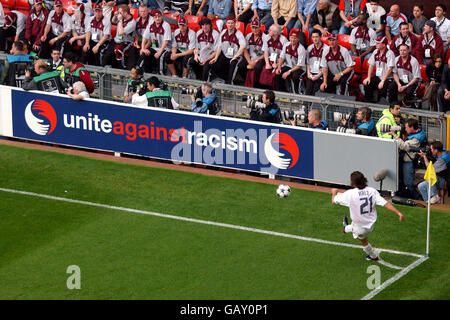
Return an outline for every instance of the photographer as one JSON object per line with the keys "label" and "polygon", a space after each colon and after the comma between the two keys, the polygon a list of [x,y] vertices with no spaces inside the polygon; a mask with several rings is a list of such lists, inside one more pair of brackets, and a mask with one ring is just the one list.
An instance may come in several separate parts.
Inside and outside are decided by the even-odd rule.
{"label": "photographer", "polygon": [[195,93],[191,94],[191,101],[192,99],[191,108],[191,112],[204,113],[208,113],[214,115],[218,114],[220,110],[220,106],[217,99],[216,95],[213,91],[212,85],[209,82],[202,84],[201,88],[196,90]]}
{"label": "photographer", "polygon": [[123,101],[126,103],[130,103],[133,95],[138,91],[138,86],[142,83],[144,83],[143,76],[143,71],[141,68],[137,67],[132,67],[130,71],[130,77],[128,80],[124,93],[124,97]]}
{"label": "photographer", "polygon": [[157,107],[169,109],[178,109],[178,103],[174,100],[172,96],[172,92],[168,90],[165,84],[160,81],[157,77],[153,76],[146,81],[145,86],[138,86],[139,90],[132,97],[132,105],[151,107]]}
{"label": "photographer", "polygon": [[261,102],[257,102],[253,100],[248,100],[246,105],[249,105],[249,101],[253,101],[251,106],[250,119],[259,121],[276,123],[280,123],[280,108],[275,102],[275,93],[271,90],[266,90],[262,96]]}
{"label": "photographer", "polygon": [[328,124],[326,120],[322,120],[321,117],[321,111],[318,109],[313,109],[309,111],[308,116],[308,127],[314,129],[323,130],[327,130],[328,128]]}
{"label": "photographer", "polygon": [[34,64],[34,76],[32,70],[28,69],[25,72],[25,79],[23,85],[23,90],[37,90],[47,92],[60,93],[64,94],[65,90],[60,75],[58,71],[54,70],[49,71],[47,61],[40,59],[42,60],[37,60]]}
{"label": "photographer", "polygon": [[90,97],[89,94],[88,90],[87,90],[85,85],[82,81],[78,81],[73,84],[73,88],[68,90],[67,91],[67,95],[72,98],[72,99],[77,101],[85,99]]}
{"label": "photographer", "polygon": [[[392,102],[388,109],[384,109],[382,113],[382,117],[377,121],[376,128],[378,137],[389,139],[392,139],[392,137],[389,133],[390,129],[390,126],[396,126],[398,125],[395,119],[396,116],[400,116],[400,109],[401,109],[400,105],[396,102]],[[386,126],[387,126],[389,130],[384,130]],[[401,134],[398,131],[397,135]]]}
{"label": "photographer", "polygon": [[[436,173],[437,183],[431,186],[430,195],[430,203],[435,204],[441,202],[438,194],[438,188],[442,190],[444,188],[445,182],[449,180],[449,172],[450,156],[450,152],[444,151],[442,142],[438,141],[434,141],[430,146],[431,154],[436,160],[433,165]],[[424,201],[428,201],[428,181],[424,181],[418,184],[418,188]],[[427,154],[420,150],[418,154],[419,156],[423,157],[426,166],[428,167],[430,159],[428,158]]]}
{"label": "photographer", "polygon": [[405,129],[407,136],[403,139],[397,135],[392,129],[389,133],[395,140],[397,142],[397,146],[400,152],[400,158],[402,170],[403,178],[403,182],[406,190],[413,199],[419,199],[418,194],[414,187],[414,166],[413,161],[416,155],[418,148],[422,146],[426,141],[426,134],[419,126],[418,120],[413,118],[409,118],[405,124]]}
{"label": "photographer", "polygon": [[340,126],[335,130],[338,132],[372,136],[375,132],[375,126],[374,121],[371,117],[372,113],[371,109],[367,107],[360,107],[355,114],[354,112],[350,114],[345,118],[341,119],[342,126]]}
{"label": "photographer", "polygon": [[7,55],[3,71],[0,77],[0,84],[2,84],[17,87],[22,87],[23,82],[25,78],[25,69],[32,64],[30,54],[26,54],[25,52],[23,43],[20,41],[15,41],[12,46],[12,48],[9,55]]}

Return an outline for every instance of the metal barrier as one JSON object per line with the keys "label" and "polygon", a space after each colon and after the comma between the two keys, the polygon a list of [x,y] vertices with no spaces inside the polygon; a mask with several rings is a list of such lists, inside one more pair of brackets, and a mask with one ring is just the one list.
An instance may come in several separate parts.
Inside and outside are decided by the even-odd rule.
{"label": "metal barrier", "polygon": [[[283,92],[276,92],[276,101],[282,110],[299,110],[303,105],[309,109],[314,108],[320,109],[322,113],[322,118],[328,122],[330,130],[335,130],[340,124],[333,119],[334,112],[349,113],[356,108],[367,106],[371,108],[374,121],[378,121],[387,105],[375,104],[346,100],[345,98],[335,95],[322,97],[301,95]],[[113,101],[122,101],[125,89],[129,76],[130,71],[108,67],[101,67],[86,65],[97,88],[91,97]],[[240,86],[236,86],[213,82],[214,89],[222,107],[222,116],[248,119],[250,110],[246,107],[242,97],[250,95],[261,95],[265,90]],[[442,141],[444,145],[448,144],[447,133],[447,125],[448,119],[443,113],[407,108],[402,108],[402,117],[407,118],[413,117],[419,120],[419,125],[426,133],[429,141],[438,140]],[[189,95],[181,94],[181,87],[198,87],[204,82],[196,80],[157,75],[159,79],[165,82],[173,93],[174,98],[180,105],[181,110],[190,110],[191,99]],[[0,53],[0,57],[3,61],[6,55]],[[153,74],[144,74],[146,79]]]}

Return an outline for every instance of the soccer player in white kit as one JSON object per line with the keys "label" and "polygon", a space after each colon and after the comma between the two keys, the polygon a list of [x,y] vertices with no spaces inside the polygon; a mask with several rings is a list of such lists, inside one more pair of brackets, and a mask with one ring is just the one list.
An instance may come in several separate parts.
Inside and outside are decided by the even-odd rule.
{"label": "soccer player in white kit", "polygon": [[372,260],[376,261],[380,258],[368,241],[367,235],[372,231],[377,218],[376,205],[382,206],[398,215],[400,222],[404,220],[402,213],[384,199],[376,189],[367,186],[367,180],[361,172],[356,171],[351,174],[351,185],[353,189],[348,190],[343,193],[338,193],[338,189],[332,188],[332,203],[349,207],[350,216],[353,223],[349,224],[346,216],[343,221],[344,228],[343,233],[353,233],[353,237],[359,240],[363,246],[363,250],[367,253],[366,260]]}

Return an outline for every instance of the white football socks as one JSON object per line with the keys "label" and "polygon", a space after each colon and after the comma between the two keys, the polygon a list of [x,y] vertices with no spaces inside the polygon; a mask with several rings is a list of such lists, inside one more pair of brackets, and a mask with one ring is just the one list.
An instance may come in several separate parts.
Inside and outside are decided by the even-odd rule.
{"label": "white football socks", "polygon": [[370,244],[370,242],[368,245],[363,247],[363,250],[372,258],[376,258],[377,256],[377,254],[376,254],[374,249],[373,248]]}

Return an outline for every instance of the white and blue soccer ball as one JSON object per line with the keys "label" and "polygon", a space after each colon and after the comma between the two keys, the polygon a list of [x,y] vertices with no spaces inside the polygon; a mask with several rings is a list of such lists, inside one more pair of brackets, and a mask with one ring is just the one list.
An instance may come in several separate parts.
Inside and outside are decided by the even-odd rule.
{"label": "white and blue soccer ball", "polygon": [[282,198],[287,197],[289,196],[291,192],[291,188],[288,185],[282,184],[280,185],[279,185],[276,192],[279,197]]}

